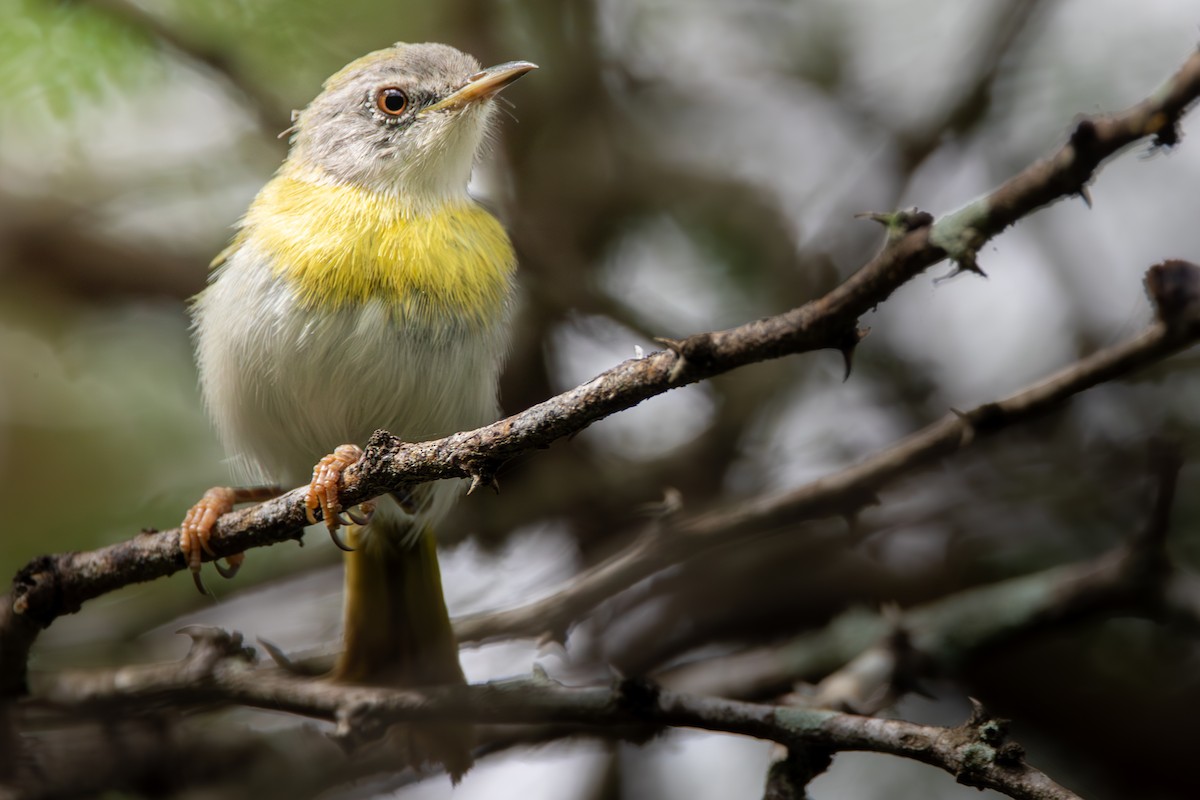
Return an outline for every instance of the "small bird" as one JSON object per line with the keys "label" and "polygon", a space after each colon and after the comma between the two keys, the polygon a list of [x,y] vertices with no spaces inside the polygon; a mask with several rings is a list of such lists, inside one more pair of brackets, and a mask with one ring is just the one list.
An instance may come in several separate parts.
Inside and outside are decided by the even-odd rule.
{"label": "small bird", "polygon": [[[348,551],[345,559],[344,648],[330,676],[337,681],[408,687],[464,683],[442,590],[433,531],[461,491],[455,482],[428,483],[352,511],[337,500],[341,472],[361,457],[360,444],[381,427],[408,441],[421,441],[486,424],[498,414],[497,383],[507,350],[515,255],[501,224],[466,192],[472,168],[495,122],[495,94],[536,66],[520,60],[482,70],[477,60],[445,44],[398,44],[355,60],[327,80],[322,91],[294,120],[289,157],[249,207],[231,244],[214,262],[210,283],[192,305],[200,379],[207,408],[242,483],[290,486],[310,482],[306,503],[312,523],[318,510],[336,544]],[[238,502],[265,499],[280,488],[212,488],[189,512],[181,529],[181,549],[199,587],[200,564],[215,520]],[[408,761],[441,763],[456,781],[471,765],[469,726],[448,724],[403,730]],[[217,570],[229,578],[243,561],[240,553]],[[349,535],[343,544],[337,530],[345,524]]]}

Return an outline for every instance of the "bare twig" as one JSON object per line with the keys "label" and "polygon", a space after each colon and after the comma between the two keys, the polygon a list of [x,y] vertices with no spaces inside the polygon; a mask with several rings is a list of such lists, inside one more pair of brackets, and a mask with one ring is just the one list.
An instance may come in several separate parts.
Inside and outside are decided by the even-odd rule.
{"label": "bare twig", "polygon": [[872,751],[908,757],[947,771],[963,784],[994,789],[1015,798],[1062,799],[1077,797],[1025,762],[1020,746],[1008,740],[1002,724],[979,711],[962,727],[943,728],[822,710],[762,705],[665,691],[645,682],[625,680],[608,687],[568,688],[542,677],[417,692],[350,686],[304,679],[255,667],[236,638],[212,629],[193,631],[194,645],[187,659],[180,663],[124,668],[105,673],[60,675],[46,696],[54,703],[88,709],[118,705],[124,710],[169,698],[177,706],[231,703],[294,713],[337,723],[337,735],[352,745],[377,738],[392,724],[454,721],[506,724],[571,723],[599,727],[645,725],[694,728],[745,735],[799,748],[816,747],[831,751]]}

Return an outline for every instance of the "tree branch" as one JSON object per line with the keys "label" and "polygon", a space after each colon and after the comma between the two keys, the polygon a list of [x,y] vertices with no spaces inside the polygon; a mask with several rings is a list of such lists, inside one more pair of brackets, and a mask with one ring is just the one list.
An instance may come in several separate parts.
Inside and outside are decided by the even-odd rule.
{"label": "tree branch", "polygon": [[570,723],[597,727],[646,726],[689,727],[766,739],[790,747],[817,747],[832,751],[871,751],[911,758],[947,771],[966,785],[994,789],[1015,798],[1064,800],[1078,797],[1026,763],[1020,746],[1008,740],[1003,724],[978,710],[964,726],[947,728],[812,709],[763,705],[666,691],[642,681],[624,680],[608,687],[568,688],[542,676],[421,692],[350,686],[293,677],[277,670],[257,668],[237,636],[213,629],[192,629],[193,649],[181,663],[119,668],[110,672],[59,674],[44,696],[54,704],[93,710],[119,706],[125,712],[145,703],[210,707],[214,704],[235,704],[294,713],[337,723],[336,735],[350,748],[378,739],[392,724],[439,721],[509,724]]}
{"label": "tree branch", "polygon": [[1170,598],[1184,591],[1193,577],[1167,560],[1165,527],[1181,462],[1172,454],[1155,459],[1156,497],[1146,525],[1154,537],[1139,529],[1126,544],[1086,562],[1071,564],[960,591],[903,612],[848,610],[819,631],[807,633],[784,643],[681,666],[653,676],[665,686],[682,691],[750,699],[779,695],[797,682],[821,680],[813,692],[802,699],[806,705],[850,710],[862,714],[875,713],[889,706],[925,676],[954,676],[969,661],[990,650],[1050,628],[1059,629],[1099,614],[1138,614],[1163,621],[1171,620]]}
{"label": "tree branch", "polygon": [[[983,404],[967,412],[952,412],[931,425],[849,467],[789,491],[744,502],[735,509],[707,513],[673,524],[654,526],[628,548],[575,577],[559,592],[517,608],[456,619],[455,631],[462,643],[515,636],[549,636],[560,639],[569,625],[604,600],[680,560],[744,536],[833,515],[851,516],[870,503],[884,486],[920,467],[952,454],[1056,407],[1073,395],[1157,361],[1194,343],[1200,336],[1200,326],[1193,321],[1179,326],[1161,319],[1141,335],[1076,362],[1048,378],[1005,399]],[[1175,268],[1193,274],[1192,280],[1200,283],[1200,269],[1181,265]]]}
{"label": "tree branch", "polygon": [[[851,353],[863,334],[857,328],[858,317],[888,298],[899,286],[948,256],[963,269],[978,269],[974,255],[986,241],[1023,216],[1055,200],[1082,192],[1101,162],[1140,139],[1152,135],[1155,145],[1170,146],[1178,141],[1177,121],[1200,94],[1200,53],[1194,53],[1162,89],[1134,107],[1117,114],[1083,118],[1068,141],[1051,156],[1030,166],[992,193],[931,226],[926,215],[894,215],[888,219],[892,235],[882,252],[830,293],[789,312],[724,331],[698,334],[669,344],[669,349],[622,363],[585,384],[492,425],[421,444],[404,444],[382,430],[372,437],[363,460],[346,472],[342,497],[348,505],[421,481],[470,476],[475,485],[490,482],[497,467],[511,458],[544,447],[607,416],[674,388],[758,361],[825,348]],[[11,593],[0,600],[0,696],[23,690],[26,656],[38,629],[114,588],[170,575],[185,568],[176,530],[142,536],[92,553],[40,557],[19,572]],[[213,547],[217,557],[300,537],[306,523],[302,490],[297,489],[269,502],[223,516],[214,530]],[[1099,374],[1118,374],[1145,349],[1169,353],[1191,342],[1191,323],[1184,333],[1167,325],[1152,330]],[[988,430],[992,410],[984,408],[970,423],[976,434]],[[961,430],[948,426],[935,446],[946,446]],[[761,519],[761,509],[752,508],[730,516]],[[1049,386],[1046,391],[1066,395],[1065,387]],[[889,475],[888,465],[874,466]]]}

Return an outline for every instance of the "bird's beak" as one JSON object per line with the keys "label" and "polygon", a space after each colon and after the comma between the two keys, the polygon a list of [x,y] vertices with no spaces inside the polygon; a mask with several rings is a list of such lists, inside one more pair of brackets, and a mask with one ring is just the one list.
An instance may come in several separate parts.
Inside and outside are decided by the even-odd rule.
{"label": "bird's beak", "polygon": [[444,110],[452,109],[492,97],[504,88],[528,72],[537,69],[537,65],[524,61],[511,61],[485,69],[470,76],[462,87],[441,100],[421,110],[421,115]]}

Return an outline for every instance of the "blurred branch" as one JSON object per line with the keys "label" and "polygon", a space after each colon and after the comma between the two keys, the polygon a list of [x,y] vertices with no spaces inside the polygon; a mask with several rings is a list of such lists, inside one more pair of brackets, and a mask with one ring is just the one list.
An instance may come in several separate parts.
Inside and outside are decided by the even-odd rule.
{"label": "blurred branch", "polygon": [[[362,460],[344,473],[341,500],[347,506],[414,484],[443,478],[472,477],[472,489],[493,483],[496,469],[511,458],[537,450],[657,394],[759,361],[825,348],[839,349],[848,359],[864,333],[857,328],[857,318],[887,299],[901,285],[948,256],[962,269],[977,270],[977,249],[1017,219],[1059,198],[1081,193],[1102,161],[1148,135],[1161,147],[1177,143],[1179,118],[1200,95],[1200,51],[1150,98],[1121,113],[1082,119],[1068,142],[1049,158],[1035,163],[988,195],[930,226],[926,215],[900,213],[888,217],[889,242],[876,257],[827,295],[788,312],[722,331],[697,334],[669,344],[669,349],[624,362],[584,384],[492,425],[425,443],[405,444],[383,430],[372,436]],[[40,628],[114,588],[170,575],[185,568],[176,530],[146,535],[95,552],[38,557],[17,574],[12,591],[0,599],[0,695],[23,691],[28,650]],[[988,433],[1001,420],[1028,415],[1071,394],[1077,377],[1068,371],[1040,386],[1033,397],[982,407],[963,417],[948,418],[881,457],[835,476],[845,491],[860,492],[909,468],[916,453],[933,455],[959,448],[964,438]],[[296,489],[277,499],[223,516],[213,532],[215,558],[301,537],[305,526],[304,489]],[[1080,368],[1098,382],[1188,345],[1200,327],[1190,315],[1166,318],[1134,342],[1082,361]],[[780,501],[773,500],[700,520],[695,524],[737,529],[740,524],[769,525]],[[819,508],[838,493],[822,483],[805,488],[786,513],[790,521],[799,507]]]}
{"label": "blurred branch", "polygon": [[792,747],[785,750],[782,757],[773,761],[769,767],[764,793],[764,800],[808,800],[809,796],[806,790],[809,783],[825,771],[831,763],[831,754],[824,748],[804,748]]}
{"label": "blurred branch", "polygon": [[273,139],[287,126],[288,110],[279,105],[276,99],[243,74],[225,50],[202,41],[168,24],[138,6],[124,0],[69,0],[90,7],[142,32],[154,42],[165,47],[197,65],[206,73],[215,76],[233,90],[236,97],[251,111],[264,134]]}
{"label": "blurred branch", "polygon": [[[894,136],[901,156],[900,173],[908,177],[935,151],[949,133],[961,136],[982,122],[991,106],[993,87],[1003,62],[1021,35],[1045,5],[1044,0],[1018,0],[996,5],[993,18],[980,25],[983,35],[970,51],[976,57],[965,80],[958,84],[957,95],[948,102],[942,112],[924,121],[914,129],[894,131]],[[871,123],[885,130],[889,127],[887,121],[871,114]]]}
{"label": "blurred branch", "polygon": [[[56,714],[39,715],[32,722],[42,729],[40,735],[27,737],[5,751],[15,772],[0,776],[0,796],[31,800],[95,796],[107,793],[162,797],[176,796],[192,790],[230,799],[258,800],[315,796],[317,788],[351,779],[355,774],[346,769],[337,746],[311,727],[272,732],[214,731],[186,723],[177,713],[155,710],[139,715],[73,714],[65,726]],[[5,795],[5,788],[19,794]]]}
{"label": "blurred branch", "polygon": [[[519,608],[458,619],[455,631],[463,642],[515,636],[549,636],[560,639],[568,626],[602,601],[678,561],[746,536],[829,515],[853,516],[864,506],[876,502],[876,493],[890,482],[911,474],[914,469],[947,456],[1056,407],[1072,395],[1155,362],[1200,339],[1200,323],[1178,329],[1160,320],[1139,336],[1080,360],[1041,382],[1001,400],[984,404],[966,412],[952,412],[933,424],[847,468],[787,492],[749,499],[731,510],[711,512],[672,524],[653,526],[625,550],[576,577],[559,592]],[[1196,280],[1200,283],[1200,268],[1195,268]]]}
{"label": "blurred branch", "polygon": [[1156,535],[1135,532],[1126,544],[1091,561],[1059,567],[958,592],[901,613],[887,610],[879,614],[856,610],[846,612],[819,632],[806,634],[785,643],[678,667],[655,677],[665,685],[682,691],[746,698],[774,696],[796,682],[822,678],[812,693],[798,699],[804,704],[876,714],[915,687],[923,677],[956,675],[966,663],[993,649],[1048,629],[1059,629],[1102,613],[1138,614],[1163,621],[1171,620],[1170,602],[1193,578],[1167,560],[1165,531],[1180,464],[1176,458],[1155,458],[1156,497],[1147,525]]}
{"label": "blurred branch", "polygon": [[462,687],[447,687],[418,692],[341,685],[298,678],[256,666],[238,637],[213,629],[192,629],[193,648],[183,662],[122,668],[109,672],[60,674],[45,695],[55,706],[94,709],[120,707],[124,713],[145,703],[202,706],[233,704],[284,711],[337,723],[335,737],[350,749],[378,740],[392,724],[455,721],[507,724],[572,723],[600,727],[639,725],[697,728],[770,740],[791,747],[815,746],[831,751],[872,751],[910,758],[945,770],[965,785],[994,789],[1015,798],[1073,798],[1077,797],[1025,762],[1021,746],[1008,740],[1003,724],[978,710],[966,724],[956,728],[942,728],[821,710],[762,705],[665,691],[644,682],[626,679],[608,687],[568,688],[541,676]]}
{"label": "blurred branch", "polygon": [[100,302],[116,296],[165,297],[184,300],[204,287],[205,259],[191,257],[167,248],[127,242],[94,224],[97,201],[75,188],[71,201],[14,194],[0,189],[0,265],[6,280],[39,282],[52,285],[57,290],[91,302]]}

